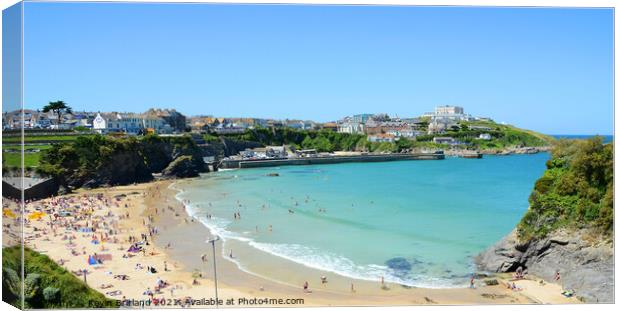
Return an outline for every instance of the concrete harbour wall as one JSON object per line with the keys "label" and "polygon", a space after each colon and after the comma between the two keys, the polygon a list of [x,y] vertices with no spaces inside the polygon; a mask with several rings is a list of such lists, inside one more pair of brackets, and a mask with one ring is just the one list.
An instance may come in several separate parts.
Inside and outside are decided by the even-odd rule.
{"label": "concrete harbour wall", "polygon": [[220,164],[220,168],[230,169],[235,168],[246,168],[269,167],[291,165],[306,165],[329,164],[343,163],[362,162],[381,162],[392,161],[415,160],[437,160],[444,159],[444,154],[380,154],[378,155],[342,156],[329,156],[309,157],[299,158],[277,159],[251,160],[225,160]]}

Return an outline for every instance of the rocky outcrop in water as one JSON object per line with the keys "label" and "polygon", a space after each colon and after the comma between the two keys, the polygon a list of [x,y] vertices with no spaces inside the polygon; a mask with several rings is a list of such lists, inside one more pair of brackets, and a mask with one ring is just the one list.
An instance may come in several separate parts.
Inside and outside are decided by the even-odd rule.
{"label": "rocky outcrop in water", "polygon": [[573,231],[559,230],[544,238],[523,243],[519,241],[514,231],[484,252],[477,256],[476,261],[480,270],[491,272],[515,272],[520,266],[530,273],[552,283],[558,270],[561,277],[560,282],[566,290],[576,290],[576,295],[587,302],[614,303],[614,270],[613,245],[609,242],[589,242],[593,241],[600,241],[600,238],[594,237],[585,230]]}

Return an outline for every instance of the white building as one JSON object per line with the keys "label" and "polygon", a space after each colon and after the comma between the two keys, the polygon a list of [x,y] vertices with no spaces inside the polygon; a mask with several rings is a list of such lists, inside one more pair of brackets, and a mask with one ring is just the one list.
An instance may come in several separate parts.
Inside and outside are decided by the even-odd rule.
{"label": "white building", "polygon": [[98,132],[101,133],[105,132],[105,131],[107,128],[107,122],[105,118],[99,113],[98,112],[96,116],[93,120],[93,129]]}
{"label": "white building", "polygon": [[368,135],[367,140],[370,142],[393,142],[399,139],[399,138],[392,134],[377,134],[373,135]]}
{"label": "white building", "polygon": [[428,116],[434,119],[438,118],[445,119],[449,119],[455,121],[469,121],[475,119],[469,115],[464,113],[464,108],[459,106],[451,106],[447,105],[445,106],[439,106],[435,107],[434,113],[427,113],[423,116]]}
{"label": "white building", "polygon": [[357,134],[363,134],[365,125],[363,123],[351,122],[344,122],[339,124],[338,125],[338,132],[342,133]]}
{"label": "white building", "polygon": [[435,115],[460,115],[464,114],[464,110],[463,107],[455,106],[451,106],[445,105],[447,106],[437,106],[435,109]]}
{"label": "white building", "polygon": [[454,138],[450,137],[434,137],[433,140],[434,143],[439,144],[452,144],[456,143],[456,140]]}
{"label": "white building", "polygon": [[175,130],[166,122],[165,122],[163,118],[154,116],[145,116],[142,120],[142,128],[148,131],[146,132],[152,131],[159,134],[170,134]]}
{"label": "white building", "polygon": [[416,137],[422,134],[420,131],[418,131],[411,129],[404,129],[402,130],[398,130],[393,133],[391,131],[387,131],[388,134],[393,134],[397,137],[401,137],[411,139]]}
{"label": "white building", "polygon": [[484,133],[480,134],[478,138],[484,140],[491,140],[492,137],[491,136],[489,133]]}
{"label": "white building", "polygon": [[169,134],[173,131],[170,125],[165,122],[162,118],[151,116],[146,116],[141,114],[127,113],[98,113],[93,120],[93,129],[100,133],[119,132],[131,135],[136,135],[140,133],[145,133],[150,131],[161,134]]}

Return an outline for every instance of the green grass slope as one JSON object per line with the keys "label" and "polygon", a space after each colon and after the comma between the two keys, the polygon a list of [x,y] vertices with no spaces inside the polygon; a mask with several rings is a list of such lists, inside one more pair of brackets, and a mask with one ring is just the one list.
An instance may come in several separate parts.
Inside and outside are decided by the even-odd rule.
{"label": "green grass slope", "polygon": [[[25,296],[25,308],[47,309],[54,308],[87,308],[116,307],[115,301],[108,299],[102,294],[90,288],[79,279],[46,256],[26,248],[24,252],[25,264]],[[20,245],[2,249],[2,263],[3,301],[21,309],[21,258]]]}

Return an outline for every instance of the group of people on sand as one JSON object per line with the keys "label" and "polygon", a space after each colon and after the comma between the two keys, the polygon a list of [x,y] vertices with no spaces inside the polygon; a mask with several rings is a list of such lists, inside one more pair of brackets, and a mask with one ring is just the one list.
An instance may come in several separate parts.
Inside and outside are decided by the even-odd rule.
{"label": "group of people on sand", "polygon": [[[154,221],[154,215],[147,215],[142,223],[145,227],[130,228],[124,238],[120,238],[121,229],[119,220],[130,219],[129,199],[127,195],[112,196],[104,193],[74,195],[49,198],[34,202],[28,202],[25,206],[24,219],[26,223],[26,244],[33,249],[38,250],[34,242],[39,238],[44,241],[59,240],[59,247],[66,247],[68,255],[76,257],[76,261],[64,258],[55,258],[61,266],[68,262],[84,262],[80,268],[71,270],[76,276],[84,277],[105,266],[106,262],[112,258],[108,244],[112,244],[115,251],[122,251],[121,260],[128,260],[141,252],[144,257],[157,254],[152,251],[148,251],[146,247],[153,243],[152,239],[159,234],[159,229],[152,225]],[[140,260],[135,266],[135,270],[141,270],[149,274],[155,274],[159,275],[160,271],[150,260],[147,266]],[[159,294],[163,288],[169,286],[168,282],[158,277],[154,287],[147,288],[144,294]],[[119,296],[123,294],[120,289],[114,288],[114,283],[103,283],[97,287],[105,291],[107,296]],[[131,280],[130,276],[122,271],[105,271],[114,280],[122,281]],[[168,271],[168,263],[164,261],[163,270]],[[80,256],[84,256],[85,261],[81,261]],[[3,204],[3,211],[8,205]],[[14,215],[22,215],[20,211]],[[157,192],[150,195],[155,197]],[[167,210],[162,209],[162,213]]]}
{"label": "group of people on sand", "polygon": [[516,280],[525,279],[528,273],[527,269],[524,270],[522,266],[519,266],[516,270],[513,276],[513,280]]}
{"label": "group of people on sand", "polygon": [[[305,281],[303,285],[303,292],[306,293],[312,293],[312,291],[310,290],[308,281]],[[382,276],[380,280],[380,284],[382,289],[387,290],[385,289],[389,289],[386,284],[385,281],[384,277]],[[323,275],[323,276],[320,277],[320,281],[322,285],[324,285],[328,283],[328,281],[327,277]],[[355,285],[352,281],[350,284],[350,292],[352,293],[356,293]]]}

